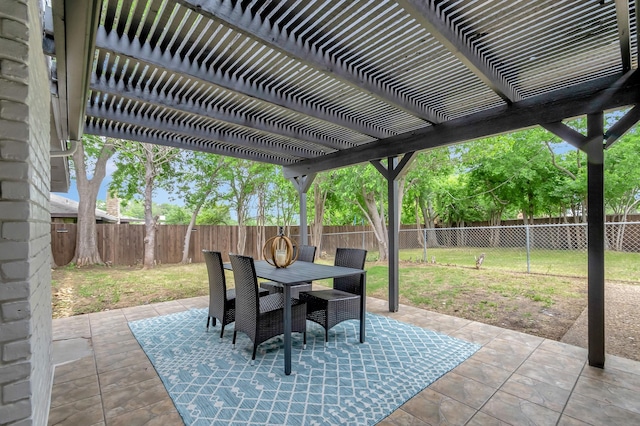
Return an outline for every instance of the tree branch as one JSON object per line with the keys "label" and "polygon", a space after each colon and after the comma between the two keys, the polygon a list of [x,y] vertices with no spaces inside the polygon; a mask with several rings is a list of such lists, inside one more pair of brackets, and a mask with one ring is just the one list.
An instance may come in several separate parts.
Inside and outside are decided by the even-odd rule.
{"label": "tree branch", "polygon": [[545,145],[546,145],[551,155],[552,165],[557,169],[561,171],[567,175],[573,180],[575,181],[577,178],[572,172],[558,164],[557,163],[555,158],[555,154],[552,149],[550,145],[550,142],[546,141],[545,140]]}

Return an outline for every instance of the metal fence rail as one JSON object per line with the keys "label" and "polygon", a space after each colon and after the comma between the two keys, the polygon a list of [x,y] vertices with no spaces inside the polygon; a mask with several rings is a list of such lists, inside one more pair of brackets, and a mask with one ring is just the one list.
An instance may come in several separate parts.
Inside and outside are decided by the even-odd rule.
{"label": "metal fence rail", "polygon": [[[419,229],[401,229],[399,237],[400,259],[425,263],[437,263],[457,266],[491,268],[519,272],[581,276],[587,276],[587,224],[576,224],[555,224]],[[613,279],[640,281],[640,222],[606,222],[606,237],[607,261],[610,265],[608,278]],[[377,258],[379,247],[373,231],[343,233],[327,233],[323,235],[320,251],[331,257],[337,247],[360,247],[368,250],[371,258]]]}

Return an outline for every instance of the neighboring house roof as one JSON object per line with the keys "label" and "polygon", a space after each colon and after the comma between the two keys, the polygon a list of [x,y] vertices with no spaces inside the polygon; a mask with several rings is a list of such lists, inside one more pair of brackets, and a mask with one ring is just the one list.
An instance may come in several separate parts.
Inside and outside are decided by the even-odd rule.
{"label": "neighboring house roof", "polygon": [[[79,203],[77,201],[51,193],[50,196],[50,209],[51,217],[74,218],[78,217],[78,207]],[[96,209],[95,212],[96,216],[96,220],[104,222],[118,223],[119,222],[129,222],[131,218],[120,218],[107,214],[104,210]]]}

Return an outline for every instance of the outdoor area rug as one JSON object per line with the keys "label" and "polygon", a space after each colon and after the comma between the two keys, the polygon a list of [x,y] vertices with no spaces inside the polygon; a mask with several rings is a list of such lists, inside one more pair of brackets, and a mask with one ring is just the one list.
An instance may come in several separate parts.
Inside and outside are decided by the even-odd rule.
{"label": "outdoor area rug", "polygon": [[370,425],[379,422],[416,394],[477,351],[479,345],[413,326],[379,315],[368,313],[366,343],[359,344],[359,321],[346,321],[330,329],[328,346],[324,347],[324,329],[308,320],[307,347],[302,349],[302,334],[292,333],[292,375],[284,375],[283,336],[276,337],[259,346],[255,362],[251,365],[252,341],[243,333],[238,333],[236,348],[232,346],[233,324],[226,327],[223,340],[219,340],[220,324],[206,332],[207,309],[193,309],[188,311],[131,322],[129,327],[156,369],[186,425],[250,425],[255,424],[302,425],[326,425],[335,424]]}

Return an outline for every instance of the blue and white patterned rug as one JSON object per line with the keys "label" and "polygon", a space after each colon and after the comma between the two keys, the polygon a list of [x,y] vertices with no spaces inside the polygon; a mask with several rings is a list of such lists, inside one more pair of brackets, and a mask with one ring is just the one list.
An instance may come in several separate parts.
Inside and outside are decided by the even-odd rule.
{"label": "blue and white patterned rug", "polygon": [[413,396],[466,359],[479,349],[478,345],[371,313],[367,313],[367,339],[365,344],[359,344],[358,321],[346,321],[330,330],[328,346],[323,346],[324,330],[314,323],[308,321],[307,348],[302,350],[302,335],[293,333],[292,375],[284,376],[284,354],[282,337],[277,337],[259,345],[255,363],[251,365],[252,342],[245,334],[238,333],[236,349],[232,349],[233,324],[226,326],[224,340],[219,339],[219,324],[206,332],[207,309],[193,310],[131,322],[129,327],[156,369],[186,425],[329,425],[334,424],[369,425],[379,422]]}

